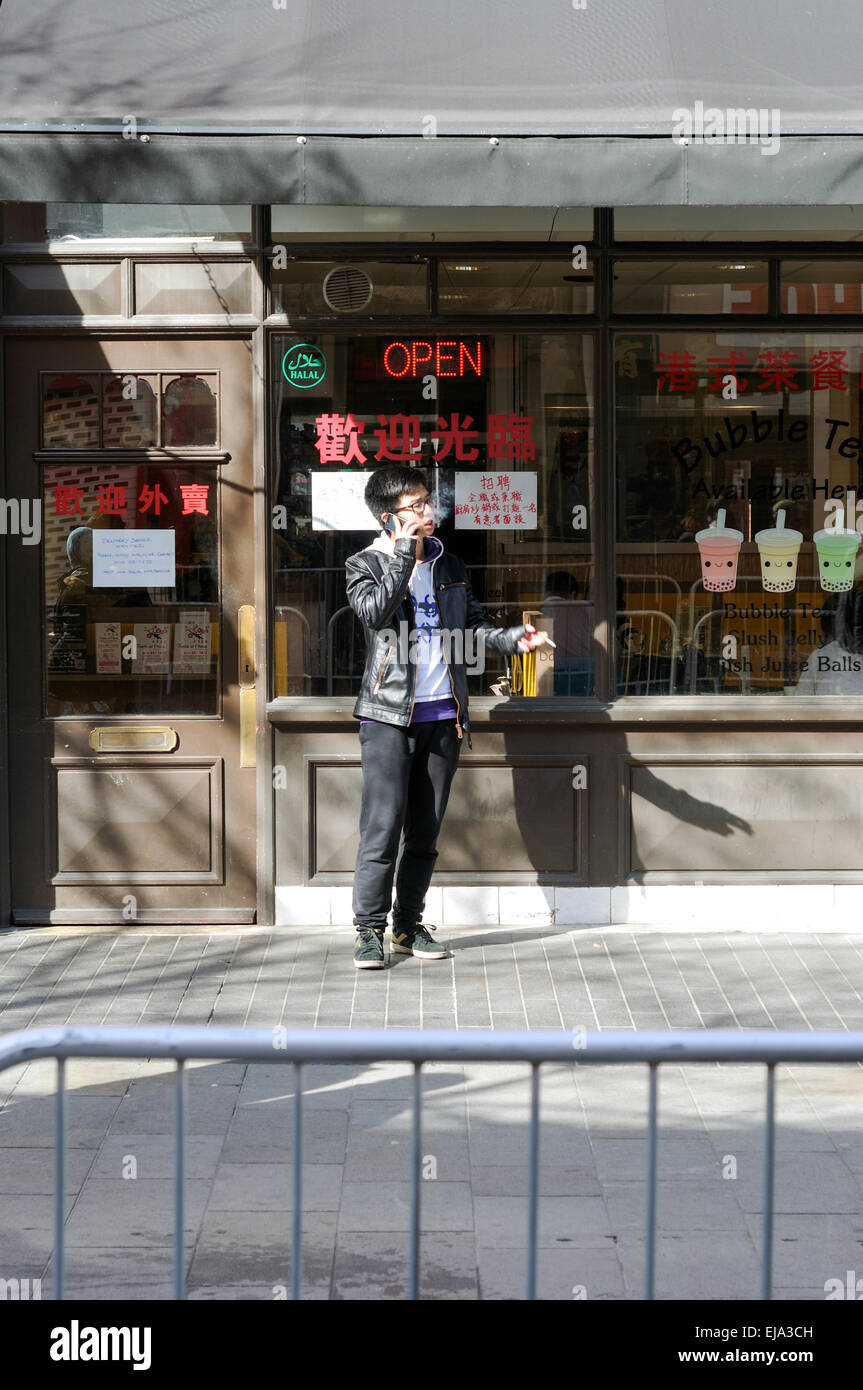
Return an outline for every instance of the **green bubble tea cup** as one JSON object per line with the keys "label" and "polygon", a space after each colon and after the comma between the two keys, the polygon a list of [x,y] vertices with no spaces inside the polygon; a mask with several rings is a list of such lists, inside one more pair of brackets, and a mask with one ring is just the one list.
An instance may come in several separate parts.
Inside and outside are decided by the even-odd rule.
{"label": "green bubble tea cup", "polygon": [[845,592],[851,590],[854,580],[856,555],[862,538],[857,531],[844,528],[828,528],[816,532],[813,538],[817,550],[819,579],[822,590],[829,592]]}

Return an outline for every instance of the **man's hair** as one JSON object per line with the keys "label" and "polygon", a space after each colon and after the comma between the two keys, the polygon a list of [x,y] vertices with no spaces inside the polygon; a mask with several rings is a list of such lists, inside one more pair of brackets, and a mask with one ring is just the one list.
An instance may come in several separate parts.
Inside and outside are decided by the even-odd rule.
{"label": "man's hair", "polygon": [[395,510],[402,495],[413,493],[422,488],[428,489],[427,477],[422,470],[406,465],[385,465],[374,470],[366,485],[364,494],[365,502],[374,516],[379,520],[384,512],[390,513]]}

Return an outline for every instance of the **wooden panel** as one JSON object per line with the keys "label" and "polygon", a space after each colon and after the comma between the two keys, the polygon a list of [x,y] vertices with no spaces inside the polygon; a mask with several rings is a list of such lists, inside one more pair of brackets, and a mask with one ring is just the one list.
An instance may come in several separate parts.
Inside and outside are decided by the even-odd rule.
{"label": "wooden panel", "polygon": [[773,874],[797,873],[807,879],[817,872],[839,873],[859,865],[859,828],[863,813],[863,761],[813,757],[796,760],[764,757],[744,760],[719,756],[715,758],[624,760],[622,866],[624,877],[648,873],[733,876],[758,872],[768,865]]}
{"label": "wooden panel", "polygon": [[126,757],[97,758],[54,758],[50,764],[56,779],[50,803],[56,804],[56,843],[47,847],[50,881],[56,884],[139,883],[223,883],[222,846],[222,760],[218,758],[149,758],[146,764]]}
{"label": "wooden panel", "polygon": [[[586,876],[586,793],[572,789],[572,764],[583,759],[554,756],[481,757],[463,754],[453,784],[438,848],[435,876],[452,875],[459,881],[469,881],[474,874],[506,882],[508,877],[534,879],[537,874],[552,873],[580,883]],[[309,881],[316,875],[353,875],[357,851],[362,782],[360,759],[334,760],[307,755]]]}

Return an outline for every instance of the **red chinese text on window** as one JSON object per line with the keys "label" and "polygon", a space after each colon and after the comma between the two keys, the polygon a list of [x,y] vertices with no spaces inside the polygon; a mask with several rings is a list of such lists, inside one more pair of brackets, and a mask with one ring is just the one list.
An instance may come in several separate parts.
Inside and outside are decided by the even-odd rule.
{"label": "red chinese text on window", "polygon": [[374,456],[376,460],[409,463],[415,462],[421,453],[421,422],[419,416],[406,416],[400,413],[390,417],[379,413],[378,420],[381,427],[374,431],[375,436],[379,441],[379,447]]}
{"label": "red chinese text on window", "polygon": [[533,461],[536,457],[536,449],[532,434],[532,427],[535,417],[518,416],[512,413],[509,414],[490,414],[488,418],[488,459],[505,459],[517,462]]}
{"label": "red chinese text on window", "polygon": [[360,447],[358,436],[364,429],[364,423],[356,421],[350,413],[345,418],[335,413],[318,416],[315,421],[317,436],[315,447],[318,451],[321,464],[334,463],[347,464],[354,460],[365,465],[367,460]]}
{"label": "red chinese text on window", "polygon": [[208,504],[209,484],[181,484],[180,488],[183,504],[181,515],[187,515],[193,513],[200,513],[208,516]]}

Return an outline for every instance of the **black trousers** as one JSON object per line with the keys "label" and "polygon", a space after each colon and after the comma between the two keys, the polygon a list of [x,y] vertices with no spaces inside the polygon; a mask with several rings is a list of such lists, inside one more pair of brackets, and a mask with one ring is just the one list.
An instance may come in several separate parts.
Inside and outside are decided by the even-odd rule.
{"label": "black trousers", "polygon": [[397,897],[393,909],[393,927],[412,925],[420,920],[437,856],[436,846],[461,748],[453,719],[416,723],[404,728],[375,721],[360,725],[359,735],[362,753],[363,787],[360,826],[360,844],[355,869],[353,899],[354,922],[357,927],[385,929],[391,905],[394,879]]}

